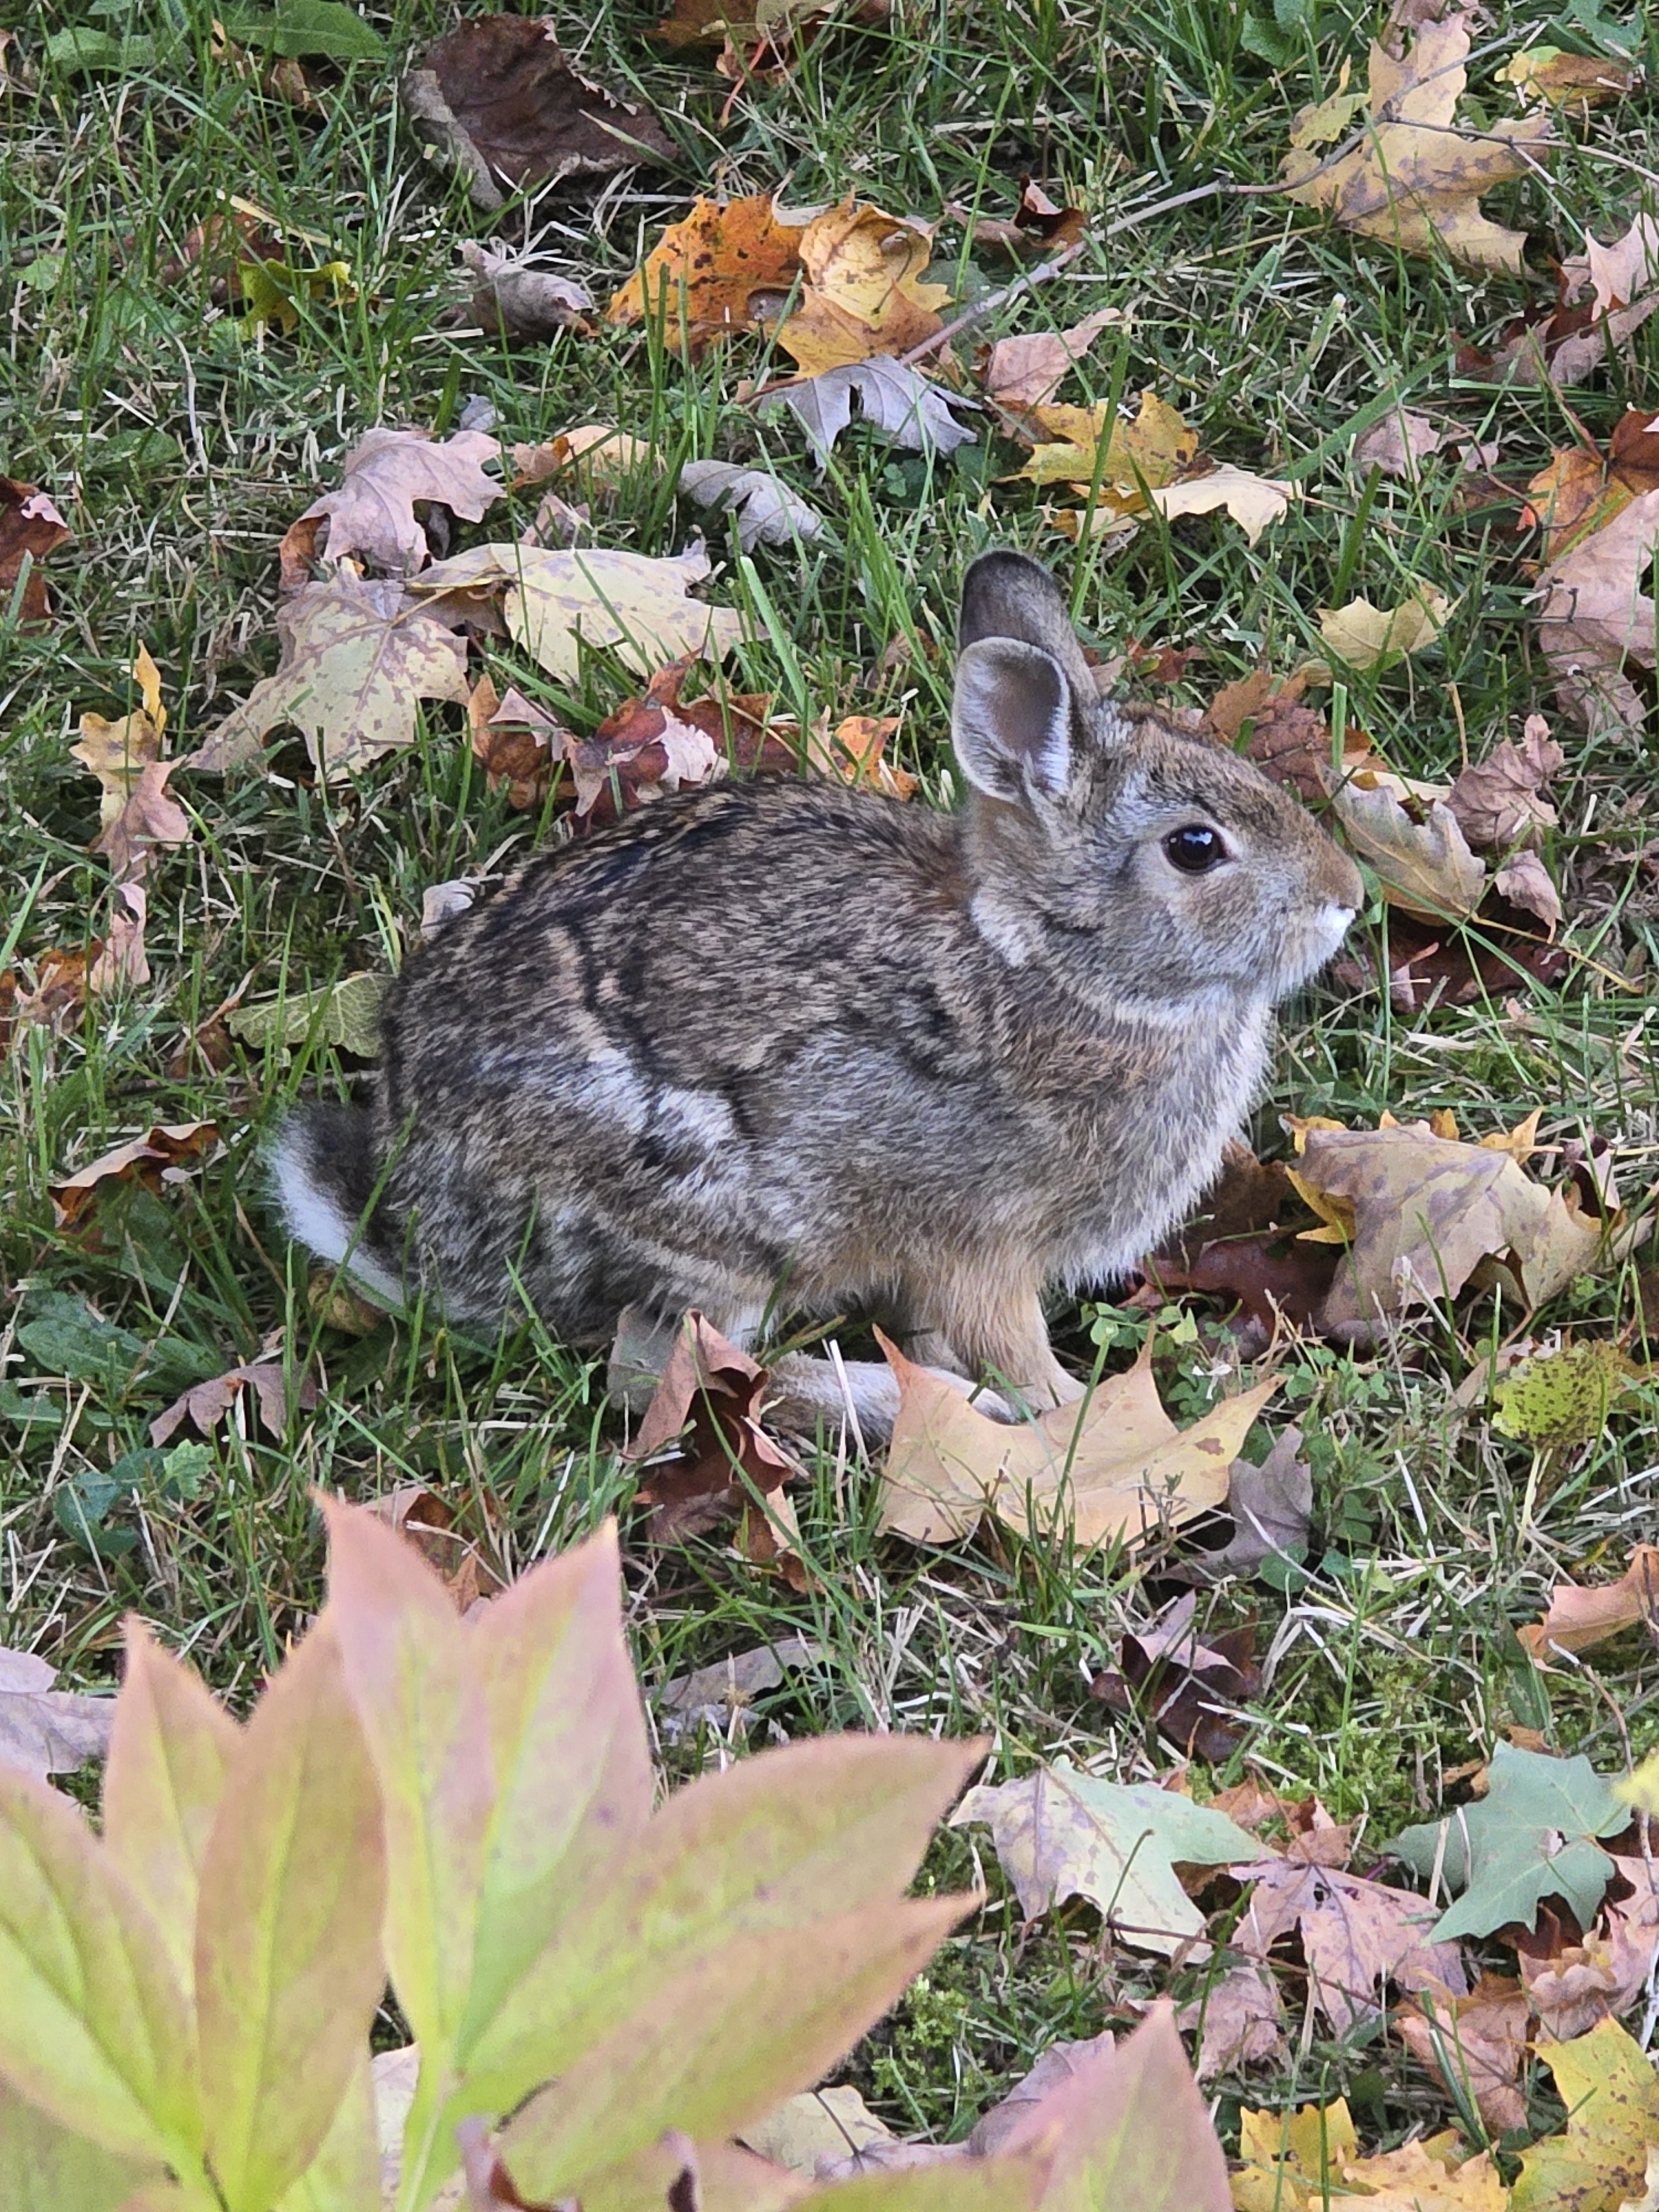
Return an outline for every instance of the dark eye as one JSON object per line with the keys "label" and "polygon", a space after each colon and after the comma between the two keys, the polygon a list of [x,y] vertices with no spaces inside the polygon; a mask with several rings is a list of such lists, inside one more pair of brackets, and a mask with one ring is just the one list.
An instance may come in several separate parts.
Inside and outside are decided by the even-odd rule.
{"label": "dark eye", "polygon": [[1182,872],[1195,874],[1207,871],[1228,857],[1223,838],[1214,830],[1201,824],[1190,824],[1170,833],[1164,841],[1164,850],[1170,863]]}

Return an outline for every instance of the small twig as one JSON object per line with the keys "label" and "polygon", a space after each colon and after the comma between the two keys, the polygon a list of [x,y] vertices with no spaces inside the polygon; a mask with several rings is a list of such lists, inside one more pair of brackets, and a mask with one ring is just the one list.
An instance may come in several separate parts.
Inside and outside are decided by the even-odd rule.
{"label": "small twig", "polygon": [[901,366],[910,367],[941,349],[963,331],[997,312],[1020,295],[1043,283],[1076,259],[1090,240],[1082,238],[995,293],[982,298],[937,332],[899,357]]}

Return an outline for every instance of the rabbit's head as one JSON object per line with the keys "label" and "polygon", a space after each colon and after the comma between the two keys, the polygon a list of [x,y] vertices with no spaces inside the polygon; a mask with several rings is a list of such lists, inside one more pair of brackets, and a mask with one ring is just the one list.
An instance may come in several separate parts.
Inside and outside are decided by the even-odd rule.
{"label": "rabbit's head", "polygon": [[974,918],[987,938],[1017,965],[1037,958],[1063,966],[1081,990],[1147,1009],[1228,1000],[1276,1001],[1312,975],[1334,952],[1363,899],[1360,874],[1297,799],[1224,747],[1102,702],[1055,582],[1042,567],[1018,554],[999,550],[976,559],[965,579],[952,720],[954,750],[971,790],[969,847],[975,874]]}

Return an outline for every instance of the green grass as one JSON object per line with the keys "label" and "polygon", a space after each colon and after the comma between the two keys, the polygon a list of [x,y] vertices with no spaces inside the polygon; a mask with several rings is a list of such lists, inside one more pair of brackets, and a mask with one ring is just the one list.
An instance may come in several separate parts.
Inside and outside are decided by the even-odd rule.
{"label": "green grass", "polygon": [[[1325,94],[1377,24],[1370,9],[1313,9],[1299,61],[1277,73],[1240,45],[1241,11],[1215,0],[1030,9],[902,0],[888,29],[833,30],[717,131],[727,82],[651,46],[647,14],[609,5],[560,19],[574,52],[663,112],[684,153],[681,174],[541,199],[498,221],[604,295],[697,190],[783,191],[796,204],[854,190],[898,213],[1011,212],[1024,173],[1087,205],[1096,240],[1069,273],[989,320],[980,336],[1061,325],[1103,304],[1123,313],[1081,374],[1090,398],[1152,388],[1185,411],[1216,457],[1299,477],[1307,495],[1252,552],[1224,519],[1145,526],[1125,551],[1075,550],[1046,531],[1012,447],[980,445],[933,467],[852,433],[821,485],[798,443],[737,403],[765,356],[758,339],[689,368],[643,337],[608,330],[515,351],[440,317],[465,292],[455,248],[489,228],[398,124],[392,64],[319,70],[313,112],[264,96],[212,58],[204,0],[134,7],[134,26],[178,26],[155,67],[133,76],[66,74],[43,47],[80,9],[0,0],[35,86],[7,95],[0,179],[0,471],[49,489],[75,532],[51,571],[58,617],[48,632],[0,628],[0,868],[14,967],[102,933],[109,905],[93,781],[68,755],[79,714],[125,712],[140,640],[161,665],[174,751],[192,746],[275,661],[276,540],[373,423],[448,428],[468,398],[489,401],[504,444],[613,420],[670,460],[596,502],[600,543],[666,554],[698,523],[672,493],[677,459],[768,453],[830,522],[806,559],[762,551],[754,576],[776,623],[733,669],[807,715],[905,711],[902,757],[940,793],[953,601],[964,563],[988,541],[1016,540],[1055,562],[1103,653],[1134,639],[1200,646],[1181,706],[1267,659],[1286,669],[1317,644],[1317,608],[1430,584],[1455,601],[1440,649],[1347,688],[1342,708],[1406,771],[1444,775],[1547,699],[1525,605],[1534,548],[1505,513],[1461,511],[1454,469],[1367,483],[1349,449],[1389,392],[1457,411],[1522,483],[1574,430],[1556,394],[1459,384],[1449,356],[1548,290],[1358,243],[1281,198],[1213,197],[1144,218],[1136,211],[1212,179],[1270,180],[1296,108]],[[410,751],[324,792],[292,744],[272,750],[273,775],[179,779],[196,834],[150,880],[150,984],[104,996],[63,1033],[27,1026],[0,1064],[0,1352],[42,1417],[0,1416],[0,1643],[39,1650],[77,1685],[113,1679],[124,1612],[141,1611],[233,1700],[246,1699],[318,1604],[323,1562],[311,1487],[372,1498],[412,1480],[439,1491],[503,1575],[631,1504],[599,1370],[530,1326],[493,1345],[386,1322],[361,1335],[333,1326],[262,1200],[260,1144],[302,1089],[337,1095],[360,1070],[325,1048],[204,1050],[221,1006],[396,963],[428,886],[529,848],[550,826],[487,793],[453,713],[436,711]],[[1655,1656],[1635,1636],[1544,1678],[1514,1638],[1561,1573],[1615,1573],[1659,1504],[1654,1387],[1635,1389],[1586,1450],[1543,1468],[1450,1394],[1517,1316],[1479,1303],[1425,1319],[1376,1357],[1293,1347],[1283,1399],[1308,1431],[1317,1481],[1315,1571],[1294,1594],[1237,1583],[1200,1601],[1216,1627],[1254,1618],[1272,1661],[1245,1752],[1199,1790],[1255,1765],[1381,1838],[1439,1807],[1441,1778],[1518,1724],[1609,1771],[1654,1740]],[[1124,1779],[1168,1773],[1176,1761],[1147,1721],[1115,1717],[1086,1686],[1157,1601],[1156,1565],[996,1537],[934,1557],[878,1538],[870,1471],[825,1448],[799,1502],[813,1587],[800,1596],[707,1540],[668,1554],[630,1547],[632,1625],[647,1684],[781,1634],[817,1637],[822,1659],[763,1700],[751,1738],[846,1726],[985,1733],[1003,1774],[1060,1752]],[[1258,1146],[1281,1152],[1280,1111],[1405,1118],[1449,1105],[1474,1135],[1544,1109],[1544,1136],[1605,1136],[1635,1193],[1659,1160],[1659,1074],[1638,1024],[1659,911],[1640,858],[1652,762],[1638,737],[1571,745],[1552,859],[1572,894],[1566,986],[1401,1014],[1382,989],[1320,986],[1289,1012]],[[860,2055],[857,2075],[900,2127],[957,2132],[1055,2035],[1092,2033],[1172,1978],[1072,1913],[1028,1935],[988,1864],[993,1903]],[[308,309],[295,336],[244,337],[198,271],[164,273],[223,192],[250,198],[353,272],[354,301]],[[1492,196],[1492,211],[1531,231],[1535,270],[1654,207],[1654,112],[1642,96],[1571,125],[1551,173]],[[1346,2089],[1372,2141],[1445,2118],[1446,2101],[1390,2039],[1305,2038],[1291,2077],[1222,2084],[1222,2109]],[[172,1469],[141,1460],[151,1418],[185,1383],[275,1348],[319,1391],[282,1440],[234,1420]],[[161,1193],[113,1192],[71,1233],[55,1232],[46,1184],[155,1121],[216,1121],[222,1152]],[[1571,405],[1593,434],[1659,392],[1657,322]],[[1577,1288],[1530,1326],[1609,1336],[1637,1315],[1636,1267]],[[82,1301],[150,1350],[37,1350],[21,1340],[56,1297]],[[1201,1395],[1221,1310],[1197,1300],[1198,1341],[1164,1340],[1159,1375],[1177,1404]],[[1488,114],[1507,112],[1491,73],[1540,16],[1502,1],[1474,83]],[[1006,279],[946,218],[938,267],[966,300]],[[597,656],[557,706],[591,728],[629,687]],[[423,0],[375,18],[398,54],[448,23]],[[131,1482],[89,1543],[75,1517],[124,1459]],[[936,1846],[933,1877],[973,1877],[959,1835]],[[664,1749],[678,1772],[726,1753],[702,1738]],[[489,652],[496,678],[550,696],[508,650]],[[1358,957],[1382,975],[1376,913],[1357,934]]]}

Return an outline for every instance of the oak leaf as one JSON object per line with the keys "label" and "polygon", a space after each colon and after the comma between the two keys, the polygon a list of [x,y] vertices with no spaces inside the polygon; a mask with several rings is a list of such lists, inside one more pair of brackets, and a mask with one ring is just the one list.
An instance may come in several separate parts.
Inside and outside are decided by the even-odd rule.
{"label": "oak leaf", "polygon": [[0,1765],[42,1778],[72,1771],[107,1749],[115,1716],[115,1699],[54,1690],[57,1669],[33,1653],[0,1648]]}
{"label": "oak leaf", "polygon": [[757,398],[757,410],[785,407],[799,419],[821,471],[827,467],[834,442],[851,423],[853,399],[858,399],[861,420],[893,443],[911,451],[949,453],[973,441],[973,433],[957,421],[951,410],[973,409],[979,404],[964,395],[943,390],[902,362],[878,355],[816,374],[774,384]]}
{"label": "oak leaf", "polygon": [[21,626],[37,626],[49,618],[50,603],[40,563],[70,534],[68,527],[49,495],[37,487],[0,475],[0,621],[11,617],[15,605],[15,618]]}
{"label": "oak leaf", "polygon": [[1299,202],[1328,209],[1342,226],[1409,252],[1430,254],[1440,245],[1468,267],[1519,275],[1526,235],[1492,224],[1479,208],[1480,195],[1536,168],[1539,148],[1551,135],[1547,117],[1501,121],[1482,132],[1464,134],[1456,125],[1456,108],[1465,88],[1474,9],[1460,7],[1419,27],[1409,54],[1398,59],[1372,42],[1363,143],[1326,168],[1328,143],[1346,136],[1358,102],[1353,94],[1327,107],[1348,106],[1347,113],[1301,111],[1281,172],[1285,193]]}
{"label": "oak leaf", "polygon": [[988,1513],[1022,1534],[1066,1526],[1082,1547],[1119,1540],[1132,1547],[1152,1534],[1216,1509],[1226,1498],[1231,1467],[1258,1413],[1278,1386],[1272,1380],[1220,1402],[1187,1430],[1178,1430],[1162,1407],[1152,1371],[1150,1340],[1133,1368],[1102,1381],[1080,1405],[1054,1408],[1029,1421],[993,1421],[945,1382],[908,1360],[884,1339],[882,1344],[900,1384],[900,1402],[882,1478],[880,1526],[918,1542],[945,1543],[969,1534]]}
{"label": "oak leaf", "polygon": [[316,499],[286,532],[280,551],[283,587],[291,592],[305,585],[313,557],[323,557],[335,568],[347,560],[365,561],[394,575],[405,575],[424,568],[431,558],[427,537],[415,508],[432,503],[447,507],[457,518],[477,522],[501,495],[501,485],[484,473],[481,464],[499,457],[498,441],[479,432],[461,430],[444,441],[434,441],[426,432],[379,428],[368,429],[345,459],[341,487]]}

